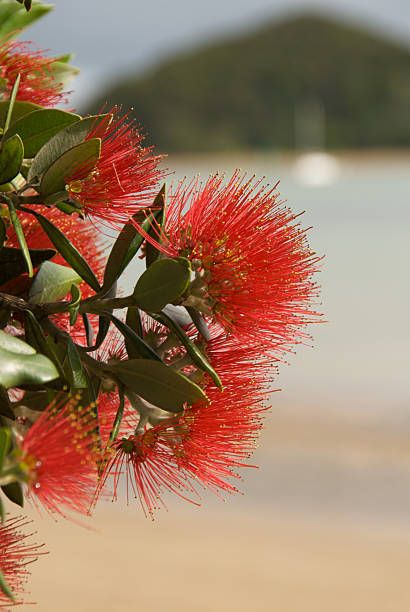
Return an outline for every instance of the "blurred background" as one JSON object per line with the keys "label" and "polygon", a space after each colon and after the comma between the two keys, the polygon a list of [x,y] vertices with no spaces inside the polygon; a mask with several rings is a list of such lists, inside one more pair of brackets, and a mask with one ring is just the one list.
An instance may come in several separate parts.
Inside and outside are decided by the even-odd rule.
{"label": "blurred background", "polygon": [[280,193],[295,210],[303,211],[313,248],[326,255],[321,276],[323,310],[327,323],[312,328],[312,347],[301,347],[281,369],[268,423],[254,459],[259,468],[243,472],[242,495],[223,501],[207,495],[200,509],[172,500],[153,524],[137,508],[103,503],[90,525],[97,530],[81,530],[75,525],[37,521],[39,535],[52,553],[33,566],[32,596],[41,611],[231,612],[251,611],[260,612],[407,612],[410,608],[410,395],[409,390],[410,206],[410,5],[407,0],[224,0],[157,2],[74,0],[56,3],[56,11],[30,30],[30,37],[40,46],[59,54],[74,49],[81,75],[74,85],[73,104],[85,113],[116,102],[130,108],[160,151],[170,153],[165,165],[178,177],[239,168],[280,183]]}

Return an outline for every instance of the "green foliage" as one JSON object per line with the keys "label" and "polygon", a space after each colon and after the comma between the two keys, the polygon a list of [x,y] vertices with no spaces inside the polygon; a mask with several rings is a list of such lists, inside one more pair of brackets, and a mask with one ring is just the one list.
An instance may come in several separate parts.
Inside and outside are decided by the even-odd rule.
{"label": "green foliage", "polygon": [[[3,247],[0,252],[0,285],[1,285],[10,280],[15,278],[21,274],[26,270],[26,261],[21,248]],[[45,261],[50,259],[57,253],[52,249],[30,249],[29,252],[30,259],[34,268],[38,266]]]}
{"label": "green foliage", "polygon": [[[105,270],[102,292],[109,290],[117,279],[118,279],[138,252],[144,241],[144,237],[138,232],[130,220],[122,229],[119,233],[110,253]],[[148,232],[152,224],[160,213],[157,211],[150,214],[146,220],[141,224],[144,231]],[[134,214],[134,218],[138,216]]]}
{"label": "green foliage", "polygon": [[136,284],[133,296],[136,303],[140,308],[149,312],[160,312],[168,303],[172,303],[179,299],[186,291],[190,282],[190,265],[187,259],[181,258],[176,259],[161,259],[153,263],[142,275]]}
{"label": "green foliage", "polygon": [[110,366],[107,372],[115,375],[124,386],[140,396],[150,403],[167,411],[176,413],[182,411],[185,405],[200,402],[206,402],[207,398],[202,389],[183,375],[162,363],[153,360],[141,359],[131,359],[126,361],[115,363]]}
{"label": "green foliage", "polygon": [[29,299],[32,304],[42,304],[59,300],[67,296],[70,291],[73,284],[80,284],[81,278],[73,269],[48,261],[42,263],[30,289],[29,295]]}
{"label": "green foliage", "polygon": [[249,149],[295,148],[295,114],[303,114],[312,101],[322,105],[325,113],[325,142],[304,142],[304,146],[326,146],[332,148],[410,146],[410,123],[407,116],[410,103],[410,50],[356,27],[314,16],[301,16],[273,23],[249,34],[242,34],[180,55],[149,71],[143,76],[126,75],[122,82],[106,90],[89,108],[99,108],[107,98],[113,103],[135,108],[135,115],[145,127],[153,142],[165,151],[207,151]]}
{"label": "green foliage", "polygon": [[[17,35],[21,31],[29,26],[37,20],[48,13],[53,8],[52,5],[36,2],[33,3],[28,0],[24,0],[25,7],[19,6],[15,0],[1,0],[0,5],[0,39],[9,38]],[[27,7],[31,8],[29,13]],[[16,1],[22,3],[20,0]]]}
{"label": "green foliage", "polygon": [[[84,118],[61,130],[50,139],[39,151],[33,161],[28,174],[28,180],[32,182],[34,178],[41,178],[47,169],[63,155],[75,147],[83,143],[91,131],[101,122],[105,124],[111,121],[112,115],[97,115]],[[0,108],[0,118],[1,116],[1,106]]]}
{"label": "green foliage", "polygon": [[90,174],[100,156],[101,150],[101,139],[97,138],[93,138],[75,146],[64,153],[51,164],[42,176],[39,189],[42,196],[47,196],[64,190],[67,183],[67,178],[74,177],[78,180],[85,177]]}
{"label": "green foliage", "polygon": [[18,134],[14,134],[0,144],[0,184],[3,184],[13,180],[20,171],[24,156],[24,148],[22,140]]}
{"label": "green foliage", "polygon": [[50,139],[64,128],[78,121],[80,116],[57,109],[45,109],[32,112],[15,121],[11,127],[6,133],[6,138],[17,133],[20,137],[24,146],[25,158],[33,158],[38,152]]}
{"label": "green foliage", "polygon": [[35,350],[23,341],[8,334],[0,330],[0,362],[2,366],[0,370],[0,386],[7,388],[29,385],[42,385],[58,378],[58,372],[52,362],[46,357],[40,354],[37,354]]}
{"label": "green foliage", "polygon": [[[39,105],[30,102],[26,102],[16,101],[14,105],[9,124],[9,128],[17,121],[26,115],[42,109]],[[0,126],[4,129],[6,122],[7,115],[9,107],[9,101],[0,101]]]}
{"label": "green foliage", "polygon": [[88,264],[76,248],[59,229],[44,216],[34,211],[30,213],[34,215],[49,238],[58,251],[67,262],[88,285],[98,292],[100,288],[97,278]]}

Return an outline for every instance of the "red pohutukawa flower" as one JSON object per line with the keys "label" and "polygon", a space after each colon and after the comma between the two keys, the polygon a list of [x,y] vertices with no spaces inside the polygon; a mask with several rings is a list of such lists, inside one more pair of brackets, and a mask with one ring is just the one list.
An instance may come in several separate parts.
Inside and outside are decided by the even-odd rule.
{"label": "red pohutukawa flower", "polygon": [[30,42],[12,42],[8,41],[0,45],[0,76],[2,83],[0,90],[4,97],[8,97],[18,75],[20,73],[20,83],[17,96],[17,100],[35,103],[43,106],[50,107],[62,102],[65,97],[62,91],[62,83],[57,82],[53,73],[53,63],[56,59],[45,56],[43,51],[33,50]]}
{"label": "red pohutukawa flower", "polygon": [[95,502],[106,487],[108,478],[112,478],[113,500],[117,500],[120,481],[125,472],[126,495],[128,504],[131,496],[138,499],[145,514],[152,517],[155,510],[162,506],[165,507],[162,497],[164,491],[170,491],[186,499],[186,490],[193,492],[184,472],[180,470],[175,459],[175,455],[159,436],[158,428],[152,428],[141,434],[131,434],[116,441],[107,451],[104,469],[97,488],[95,496]]}
{"label": "red pohutukawa flower", "polygon": [[66,177],[67,189],[70,198],[80,205],[86,214],[101,219],[110,225],[118,226],[135,213],[150,204],[158,191],[158,183],[163,173],[159,167],[161,157],[152,154],[152,147],[143,147],[144,137],[134,124],[128,119],[127,115],[121,115],[115,107],[111,112],[112,120],[104,119],[97,122],[88,135],[88,139],[101,138],[101,156],[91,171],[89,167],[82,168],[74,174]]}
{"label": "red pohutukawa flower", "polygon": [[26,471],[30,498],[50,512],[65,515],[62,507],[84,514],[88,513],[97,477],[96,464],[98,460],[97,445],[97,422],[93,407],[81,408],[76,397],[64,403],[53,403],[46,409],[28,431],[21,444],[21,462]]}
{"label": "red pohutukawa flower", "polygon": [[170,256],[185,256],[191,261],[196,277],[191,284],[190,296],[184,301],[221,323],[227,331],[242,339],[258,343],[259,352],[267,349],[286,350],[305,337],[304,326],[316,318],[311,309],[311,302],[318,292],[312,278],[318,267],[319,259],[309,248],[305,232],[296,221],[297,216],[279,202],[276,190],[240,176],[237,172],[226,185],[220,175],[211,176],[203,187],[196,182],[186,185],[182,182],[171,196],[166,215],[165,231],[161,237],[161,251]]}
{"label": "red pohutukawa flower", "polygon": [[[172,492],[192,502],[197,504],[198,487],[205,487],[217,492],[233,492],[237,490],[232,481],[238,477],[237,468],[248,466],[248,460],[254,449],[265,411],[266,387],[269,377],[267,360],[255,360],[250,351],[242,346],[232,337],[228,338],[222,329],[214,325],[211,329],[212,337],[207,347],[207,357],[220,374],[224,388],[222,393],[207,376],[199,374],[198,379],[210,400],[209,404],[200,404],[188,407],[180,415],[172,416],[165,414],[161,417],[155,412],[150,422],[155,425],[141,433],[135,432],[116,441],[108,451],[108,457],[97,493],[102,491],[110,475],[113,479],[114,500],[117,496],[118,484],[124,469],[128,496],[130,492],[139,498],[145,512],[151,515],[157,507],[164,504],[162,496],[165,491]],[[143,317],[145,337],[167,361],[177,359],[186,373],[193,370],[183,359],[183,349],[167,341],[167,329],[147,317]],[[193,330],[187,332],[195,339]]]}
{"label": "red pohutukawa flower", "polygon": [[44,554],[41,550],[41,546],[34,544],[30,544],[29,539],[32,534],[26,534],[21,530],[31,522],[24,517],[14,517],[0,524],[0,571],[3,575],[6,582],[15,597],[14,603],[0,590],[0,609],[7,609],[13,605],[21,604],[24,593],[24,587],[29,573],[27,569],[27,565],[36,560],[40,554]]}

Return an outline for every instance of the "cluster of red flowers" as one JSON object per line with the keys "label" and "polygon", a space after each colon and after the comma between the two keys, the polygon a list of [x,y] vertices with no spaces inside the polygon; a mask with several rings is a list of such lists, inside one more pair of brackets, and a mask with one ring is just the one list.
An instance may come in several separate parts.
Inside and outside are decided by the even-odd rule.
{"label": "cluster of red flowers", "polygon": [[[0,571],[9,589],[20,598],[24,590],[24,586],[28,576],[27,565],[34,561],[42,553],[41,546],[29,543],[30,534],[25,534],[22,530],[30,522],[23,517],[14,517],[0,524]],[[0,588],[0,610],[11,605],[10,599]],[[13,604],[21,603],[19,598]]]}
{"label": "cluster of red flowers", "polygon": [[[54,400],[24,432],[13,450],[25,479],[28,497],[50,512],[65,516],[72,511],[87,514],[102,494],[117,498],[124,478],[127,498],[136,497],[149,517],[163,504],[166,491],[198,504],[202,487],[222,494],[236,491],[235,480],[239,478],[238,469],[248,465],[261,428],[274,369],[286,352],[306,338],[305,326],[317,318],[311,306],[318,293],[313,278],[320,260],[309,248],[305,230],[301,228],[296,215],[280,202],[277,190],[236,172],[229,181],[216,174],[204,183],[181,183],[170,195],[163,225],[146,235],[137,221],[133,221],[139,232],[166,257],[183,257],[189,259],[193,278],[179,305],[199,312],[210,336],[205,338],[191,322],[183,327],[191,342],[200,348],[221,379],[222,389],[194,364],[180,340],[167,327],[144,315],[142,339],[166,364],[198,383],[210,401],[186,406],[179,414],[167,412],[120,388],[114,380],[102,380],[96,402],[86,406],[76,397]],[[96,164],[65,177],[67,196],[82,213],[69,215],[55,207],[36,204],[36,209],[61,230],[87,261],[100,281],[104,275],[104,245],[100,222],[119,228],[140,210],[144,215],[161,185],[160,157],[143,145],[143,137],[135,126],[115,109],[91,129],[87,139],[101,138],[101,155]],[[62,100],[61,85],[53,81],[52,62],[23,43],[6,43],[0,47],[0,73],[8,93],[18,73],[21,77],[19,99],[51,107]],[[35,557],[37,548],[22,544],[19,519],[0,524],[0,568],[12,589],[20,593],[25,563]],[[104,343],[88,358],[104,364],[128,359],[123,337],[110,329]],[[29,249],[45,249],[53,246],[36,217],[27,211],[17,211]],[[79,319],[72,328],[66,315],[55,314],[53,320],[80,344],[86,344],[85,331]],[[17,295],[24,294],[31,281],[25,274],[7,284],[7,290]],[[18,247],[19,242],[12,226],[7,229],[7,246]],[[93,290],[84,282],[81,287],[83,299],[93,295]],[[124,413],[116,436],[112,435],[120,410]],[[60,265],[69,265],[58,252],[52,260]]]}

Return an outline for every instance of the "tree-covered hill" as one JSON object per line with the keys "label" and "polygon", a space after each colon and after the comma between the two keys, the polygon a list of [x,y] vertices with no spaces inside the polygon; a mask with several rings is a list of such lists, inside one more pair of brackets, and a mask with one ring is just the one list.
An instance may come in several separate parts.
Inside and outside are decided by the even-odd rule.
{"label": "tree-covered hill", "polygon": [[103,101],[134,107],[136,117],[145,127],[150,139],[163,150],[188,151],[228,150],[244,148],[294,148],[301,138],[309,141],[310,113],[314,135],[320,131],[321,122],[315,109],[323,109],[325,131],[324,142],[304,144],[323,144],[330,148],[347,147],[410,146],[410,50],[354,27],[317,17],[303,16],[272,24],[256,32],[187,53],[171,60],[142,76],[131,76],[107,92],[91,106],[100,109]]}

